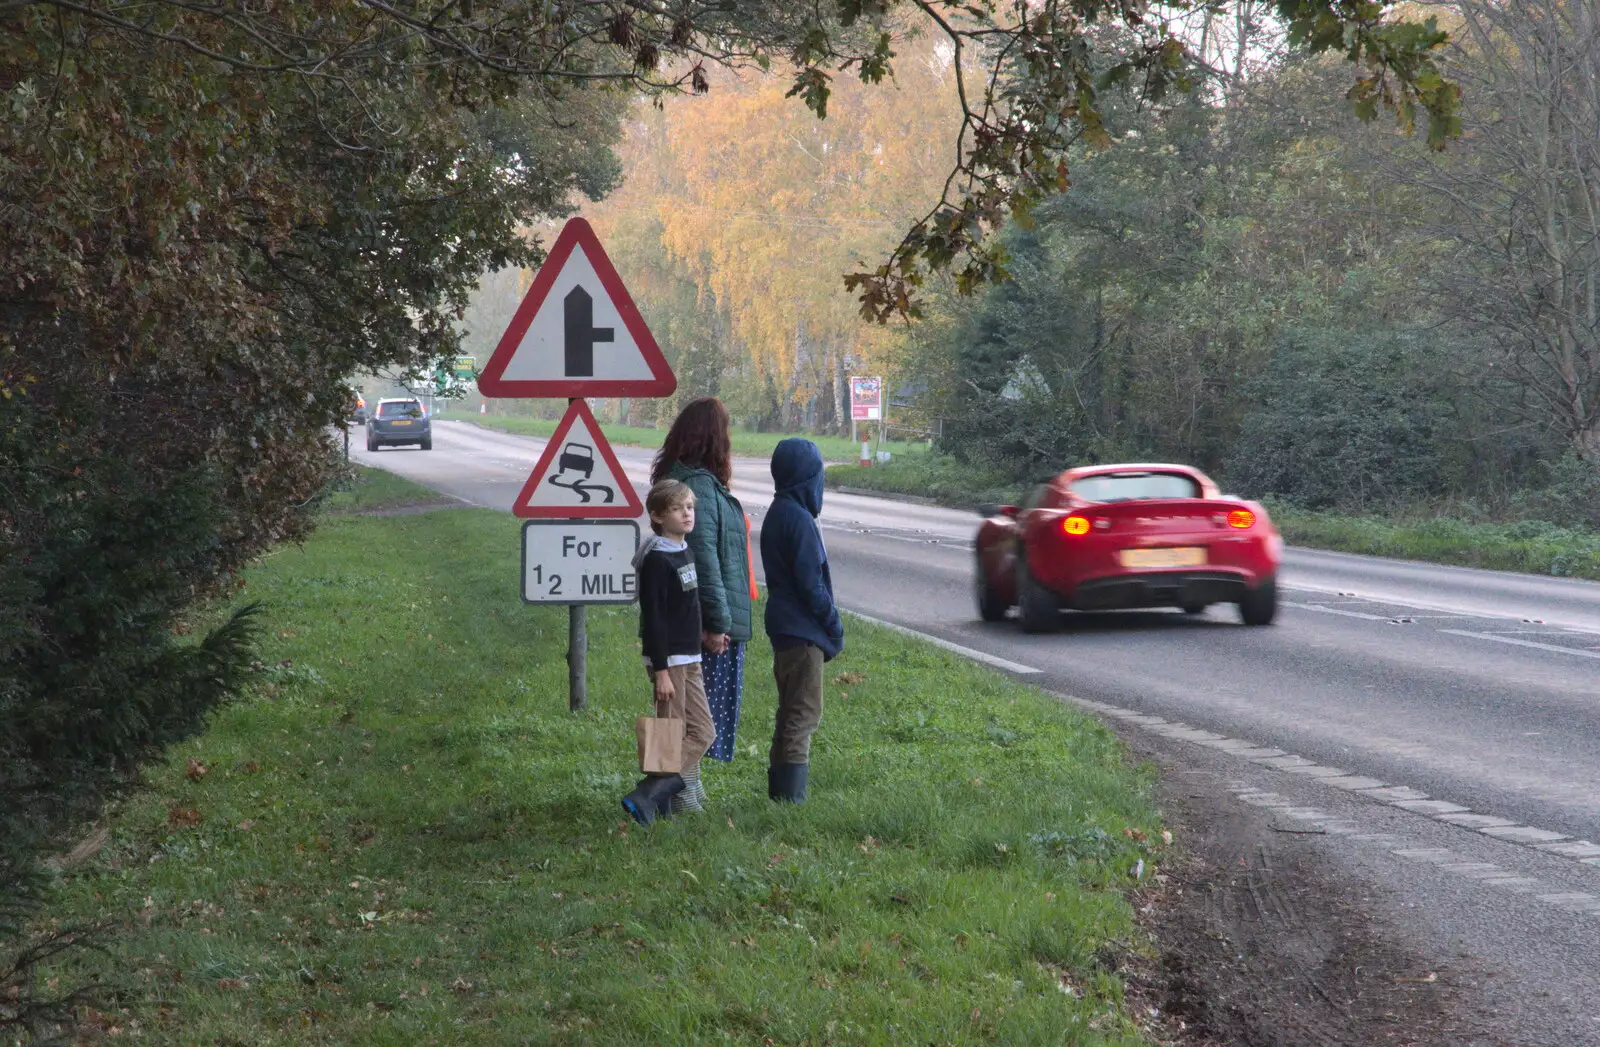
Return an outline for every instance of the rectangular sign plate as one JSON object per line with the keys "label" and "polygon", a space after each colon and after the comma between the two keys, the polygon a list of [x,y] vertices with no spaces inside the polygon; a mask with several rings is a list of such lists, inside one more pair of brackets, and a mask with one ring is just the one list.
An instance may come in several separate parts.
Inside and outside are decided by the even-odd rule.
{"label": "rectangular sign plate", "polygon": [[637,598],[637,581],[632,559],[640,541],[640,528],[635,520],[582,520],[530,519],[523,526],[521,595],[524,603],[535,604],[628,604]]}
{"label": "rectangular sign plate", "polygon": [[1130,568],[1166,568],[1204,565],[1207,561],[1205,547],[1174,547],[1164,548],[1124,549],[1119,553],[1122,566]]}

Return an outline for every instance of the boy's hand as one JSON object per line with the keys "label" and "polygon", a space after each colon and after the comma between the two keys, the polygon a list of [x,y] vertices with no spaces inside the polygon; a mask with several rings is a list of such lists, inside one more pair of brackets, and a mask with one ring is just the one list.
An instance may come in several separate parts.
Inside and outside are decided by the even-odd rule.
{"label": "boy's hand", "polygon": [[654,698],[657,703],[670,702],[675,696],[675,689],[668,670],[661,670],[654,673]]}
{"label": "boy's hand", "polygon": [[727,651],[730,640],[729,634],[723,633],[713,633],[703,630],[702,639],[703,648],[711,653],[720,655]]}

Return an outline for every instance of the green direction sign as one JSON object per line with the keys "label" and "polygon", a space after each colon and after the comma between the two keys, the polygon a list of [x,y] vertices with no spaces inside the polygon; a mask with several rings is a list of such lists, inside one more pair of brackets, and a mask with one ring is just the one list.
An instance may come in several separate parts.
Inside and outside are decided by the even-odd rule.
{"label": "green direction sign", "polygon": [[476,375],[475,356],[459,356],[455,358],[453,370],[456,377],[468,380]]}

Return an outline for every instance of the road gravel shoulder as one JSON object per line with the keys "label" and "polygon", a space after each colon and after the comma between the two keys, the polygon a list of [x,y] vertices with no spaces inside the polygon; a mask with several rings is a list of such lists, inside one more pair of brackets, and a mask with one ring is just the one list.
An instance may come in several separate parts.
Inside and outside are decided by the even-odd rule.
{"label": "road gravel shoulder", "polygon": [[1479,1003],[1479,991],[1493,975],[1459,956],[1428,955],[1405,946],[1404,937],[1376,914],[1368,890],[1331,867],[1299,834],[1274,824],[1273,812],[1242,804],[1215,772],[1199,769],[1139,731],[1113,724],[1135,756],[1160,767],[1160,803],[1181,852],[1135,900],[1153,947],[1154,953],[1128,961],[1130,1004],[1157,1043],[1182,1047],[1522,1047],[1530,1042],[1499,1035],[1492,1009]]}

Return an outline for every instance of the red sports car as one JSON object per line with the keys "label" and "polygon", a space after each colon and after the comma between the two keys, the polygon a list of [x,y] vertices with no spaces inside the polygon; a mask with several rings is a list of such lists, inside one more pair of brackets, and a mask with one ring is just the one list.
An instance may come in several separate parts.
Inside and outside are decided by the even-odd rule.
{"label": "red sports car", "polygon": [[1015,605],[1025,632],[1045,632],[1059,627],[1061,611],[1172,607],[1197,615],[1212,603],[1236,603],[1246,625],[1268,625],[1274,620],[1277,604],[1275,578],[1282,552],[1282,540],[1260,503],[1222,496],[1213,481],[1197,469],[1181,465],[1127,464],[1073,468],[1034,488],[1022,506],[985,506],[976,541],[976,595],[981,618],[997,622]]}

